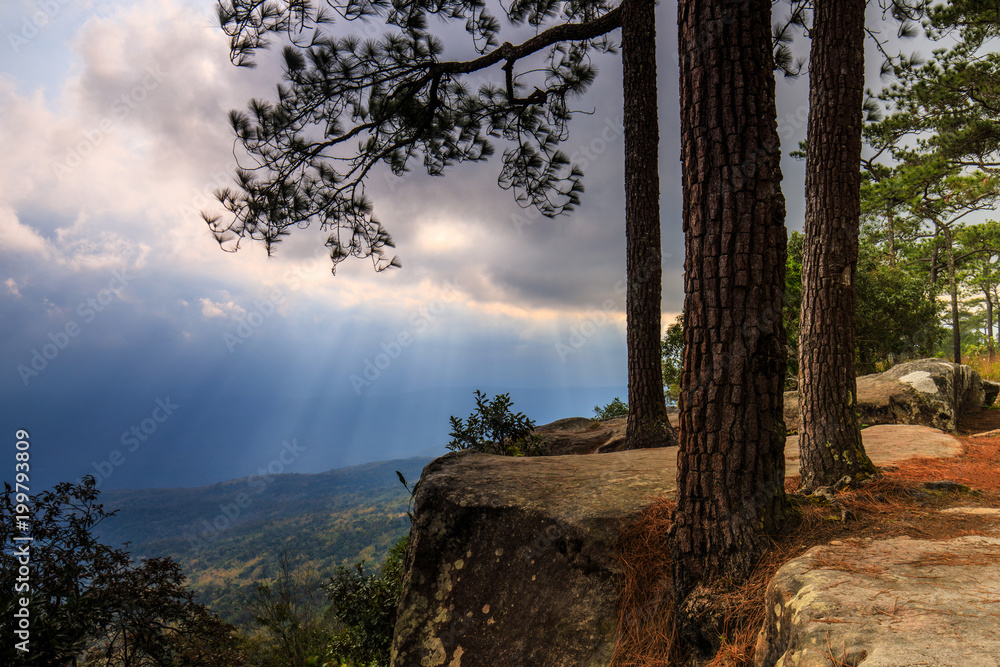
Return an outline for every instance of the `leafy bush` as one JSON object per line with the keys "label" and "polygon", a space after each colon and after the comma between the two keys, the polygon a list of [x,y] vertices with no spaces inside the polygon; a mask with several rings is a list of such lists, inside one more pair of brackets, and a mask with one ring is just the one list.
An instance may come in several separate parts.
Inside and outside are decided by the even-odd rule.
{"label": "leafy bush", "polygon": [[244,606],[251,614],[257,630],[244,641],[244,651],[252,667],[278,667],[309,664],[310,658],[319,664],[333,629],[324,616],[325,599],[321,591],[321,578],[309,567],[296,567],[288,551],[284,549],[279,556],[276,572],[272,576],[256,581],[253,593],[244,600]]}
{"label": "leafy bush", "polygon": [[668,326],[667,330],[661,342],[661,360],[662,366],[665,398],[669,404],[675,404],[679,401],[683,354],[683,314],[677,316],[675,322]]}
{"label": "leafy bush", "polygon": [[615,417],[624,416],[628,414],[628,405],[620,400],[620,398],[616,397],[612,401],[603,407],[595,406],[594,410],[595,414],[595,419],[600,420],[609,419]]}
{"label": "leafy bush", "polygon": [[[0,651],[0,664],[29,667],[76,664],[86,654],[88,665],[105,667],[110,665],[241,664],[231,627],[199,604],[187,586],[181,566],[170,558],[150,558],[135,562],[128,551],[106,545],[96,534],[100,523],[116,515],[99,504],[95,479],[89,475],[77,484],[64,482],[29,498],[18,497],[6,482],[0,500],[0,589],[7,593],[0,603],[0,628],[7,639]],[[31,622],[28,652],[15,649],[17,622],[14,615],[22,598],[27,598]],[[25,529],[15,522],[25,515],[30,516],[30,582],[19,581],[19,550],[29,543],[18,540]]]}
{"label": "leafy bush", "polygon": [[451,415],[450,419],[452,428],[451,434],[452,440],[447,447],[453,451],[470,449],[482,453],[511,456],[533,456],[544,455],[547,449],[540,437],[532,433],[535,423],[520,412],[512,413],[510,409],[512,404],[508,394],[496,395],[492,401],[486,400],[485,395],[477,389],[475,393],[477,409],[464,421]]}
{"label": "leafy bush", "polygon": [[377,574],[365,575],[363,560],[351,568],[341,565],[324,588],[333,606],[333,615],[344,628],[334,636],[329,646],[330,654],[348,664],[369,667],[388,667],[398,602],[401,594],[404,556],[408,538],[405,536],[395,543]]}

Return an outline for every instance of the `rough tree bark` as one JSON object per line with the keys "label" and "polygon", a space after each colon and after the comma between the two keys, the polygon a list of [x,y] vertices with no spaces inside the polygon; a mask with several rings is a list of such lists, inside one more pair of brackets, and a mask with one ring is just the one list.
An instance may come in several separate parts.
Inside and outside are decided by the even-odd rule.
{"label": "rough tree bark", "polygon": [[712,590],[726,581],[743,581],[768,546],[767,535],[778,531],[790,515],[783,488],[785,431],[782,392],[786,369],[785,334],[782,320],[786,243],[771,45],[769,0],[680,0],[678,8],[680,66],[681,142],[685,244],[685,345],[680,404],[677,506],[672,529],[672,552],[679,619],[685,639],[709,644],[718,642],[719,619]]}
{"label": "rough tree bark", "polygon": [[951,225],[939,225],[943,229],[946,252],[952,324],[952,338],[954,362],[961,365],[961,336],[955,259],[954,254],[954,243]]}
{"label": "rough tree bark", "polygon": [[847,476],[856,479],[878,473],[863,448],[856,402],[855,347],[855,289],[860,211],[860,170],[864,76],[865,0],[815,0],[810,59],[810,101],[806,177],[806,208],[803,247],[799,356],[800,464],[803,492],[830,485]]}
{"label": "rough tree bark", "polygon": [[995,357],[995,349],[993,331],[993,303],[991,295],[991,286],[983,286],[986,308],[986,338],[988,358],[991,360]]}
{"label": "rough tree bark", "polygon": [[894,230],[894,216],[891,206],[888,211],[887,222],[887,230],[889,249],[889,267],[896,268],[896,250]]}
{"label": "rough tree bark", "polygon": [[623,4],[622,27],[622,47],[624,90],[625,210],[628,288],[626,298],[629,412],[626,429],[626,448],[633,449],[676,445],[676,435],[668,422],[664,393],[660,348],[660,320],[662,271],[661,262],[658,160],[658,121],[655,42],[654,0],[625,0]]}

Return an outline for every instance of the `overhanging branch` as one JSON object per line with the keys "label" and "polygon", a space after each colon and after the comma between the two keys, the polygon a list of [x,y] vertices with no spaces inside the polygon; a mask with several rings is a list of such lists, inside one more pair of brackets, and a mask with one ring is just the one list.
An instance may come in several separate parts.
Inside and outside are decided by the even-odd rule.
{"label": "overhanging branch", "polygon": [[431,67],[428,77],[438,72],[461,74],[472,73],[496,64],[505,59],[509,63],[521,59],[559,42],[568,41],[580,41],[597,38],[621,26],[623,5],[630,0],[623,0],[622,4],[597,19],[583,23],[570,23],[557,25],[536,35],[519,45],[515,46],[507,42],[490,52],[470,61],[450,61],[438,63]]}

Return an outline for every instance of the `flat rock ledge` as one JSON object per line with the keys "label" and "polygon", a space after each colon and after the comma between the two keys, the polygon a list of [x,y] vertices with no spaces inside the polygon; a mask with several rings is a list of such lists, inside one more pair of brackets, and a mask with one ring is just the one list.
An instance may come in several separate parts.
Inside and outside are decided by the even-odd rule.
{"label": "flat rock ledge", "polygon": [[840,542],[814,548],[780,568],[767,590],[768,617],[757,641],[756,656],[757,667],[828,667],[832,665],[875,667],[996,667],[1000,660],[1000,510],[977,508],[957,508],[951,511],[981,515],[986,534],[938,541],[902,538]]}
{"label": "flat rock ledge", "polygon": [[[498,666],[563,667],[607,667],[614,649],[617,615],[619,562],[615,547],[621,527],[633,522],[656,498],[675,496],[677,448],[672,447],[601,454],[516,458],[467,453],[448,454],[427,465],[417,486],[400,610],[392,652],[392,667],[494,667]],[[922,426],[880,426],[862,432],[866,449],[876,464],[891,464],[915,456],[955,456],[962,446],[953,436]],[[789,438],[787,474],[796,474],[797,444]]]}
{"label": "flat rock ledge", "polygon": [[676,448],[661,448],[598,455],[515,458],[466,453],[448,454],[426,466],[417,488],[400,609],[392,650],[392,667],[466,667],[507,665],[548,667],[607,666],[616,640],[619,565],[614,547],[622,524],[634,521],[653,500],[674,491]]}

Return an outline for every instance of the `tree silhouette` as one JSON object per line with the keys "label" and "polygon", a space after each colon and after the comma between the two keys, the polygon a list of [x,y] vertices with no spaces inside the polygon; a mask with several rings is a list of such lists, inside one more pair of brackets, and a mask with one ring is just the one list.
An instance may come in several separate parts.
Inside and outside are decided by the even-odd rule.
{"label": "tree silhouette", "polygon": [[[102,544],[94,532],[101,522],[114,515],[97,502],[99,492],[91,476],[78,484],[61,483],[20,503],[8,484],[0,499],[0,590],[4,591],[0,627],[8,637],[14,638],[18,620],[13,616],[22,598],[28,598],[29,622],[28,651],[17,651],[14,640],[5,642],[0,652],[3,665],[51,667],[74,665],[85,653],[93,665],[225,664],[238,658],[231,632],[236,629],[218,619],[194,600],[194,594],[184,587],[184,576],[179,564],[165,557],[133,563],[129,552]],[[29,544],[28,575],[21,580],[18,549]],[[26,527],[17,527],[16,518],[30,515]],[[30,532],[31,542],[18,539]]]}
{"label": "tree silhouette", "polygon": [[[503,144],[498,185],[513,192],[518,203],[552,217],[573,210],[580,202],[583,174],[559,147],[567,139],[573,99],[586,91],[597,76],[590,53],[616,49],[611,33],[621,26],[624,70],[625,218],[628,284],[626,302],[630,410],[626,446],[631,448],[668,445],[676,438],[667,421],[659,356],[661,265],[657,146],[656,68],[653,0],[625,0],[615,8],[601,0],[516,0],[501,9],[516,34],[526,25],[535,33],[519,43],[500,42],[501,22],[483,0],[420,0],[388,3],[383,0],[300,0],[284,3],[260,0],[222,0],[219,5],[220,23],[230,39],[231,57],[236,65],[253,66],[255,54],[277,37],[283,39],[284,76],[275,101],[251,100],[247,112],[230,112],[231,126],[252,164],[236,172],[236,186],[217,193],[229,215],[204,217],[222,247],[235,251],[244,239],[262,242],[268,251],[295,227],[317,224],[327,232],[333,269],[347,257],[369,258],[377,272],[400,264],[386,253],[394,245],[366,193],[366,182],[379,163],[401,176],[419,162],[430,175],[441,175],[456,164],[486,160]],[[479,56],[466,60],[444,60],[444,43],[427,29],[430,18],[461,23]],[[383,22],[388,30],[378,39],[336,35],[328,26],[334,22]],[[503,84],[468,85],[468,75],[494,68],[502,72]]]}

